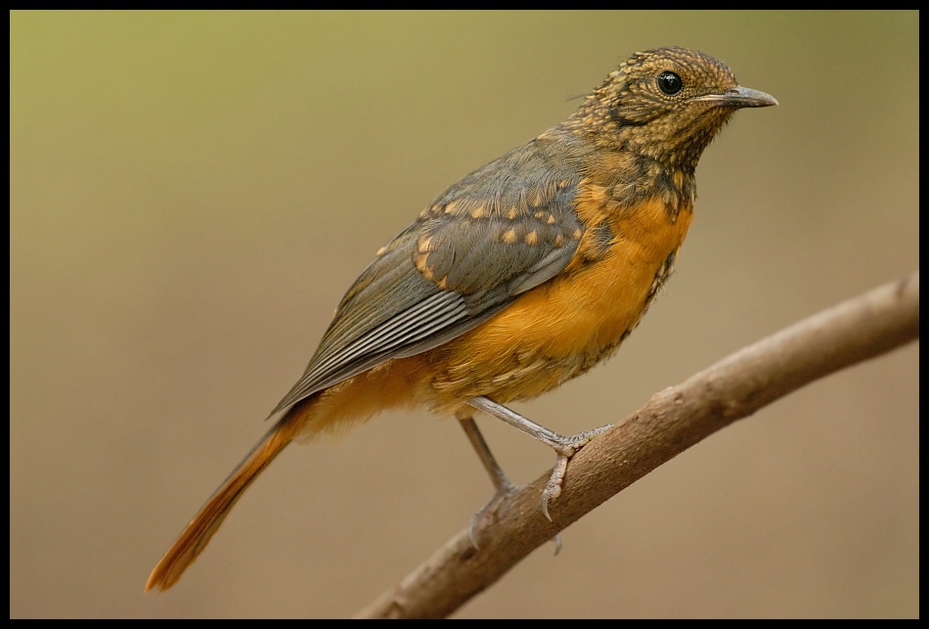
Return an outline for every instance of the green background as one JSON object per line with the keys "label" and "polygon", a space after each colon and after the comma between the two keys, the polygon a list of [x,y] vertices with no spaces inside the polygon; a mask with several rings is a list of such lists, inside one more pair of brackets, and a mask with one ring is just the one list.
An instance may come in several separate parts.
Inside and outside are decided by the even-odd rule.
{"label": "green background", "polygon": [[[565,434],[620,419],[660,391],[735,350],[807,315],[918,268],[919,15],[904,13],[11,13],[10,616],[346,616],[390,587],[463,527],[491,494],[487,478],[455,422],[421,413],[388,413],[343,437],[290,448],[246,495],[202,558],[168,594],[142,594],[148,572],[184,524],[264,430],[263,418],[300,375],[343,292],[382,245],[453,181],[567,117],[614,66],[634,51],[670,44],[700,49],[727,61],[743,84],[776,95],[780,107],[739,112],[700,162],[696,217],[675,274],[636,333],[610,363],[517,410]],[[918,616],[918,343],[814,384],[701,443],[650,475],[566,531],[561,555],[543,547],[460,611],[458,616]],[[479,419],[502,465],[518,483],[537,478],[554,463],[551,452],[510,428]]]}

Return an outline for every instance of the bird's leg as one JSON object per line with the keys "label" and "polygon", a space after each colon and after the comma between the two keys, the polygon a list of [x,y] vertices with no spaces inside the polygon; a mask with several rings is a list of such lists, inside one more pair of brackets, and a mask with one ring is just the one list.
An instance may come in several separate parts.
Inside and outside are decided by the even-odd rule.
{"label": "bird's leg", "polygon": [[[469,538],[474,548],[479,549],[476,534],[483,522],[491,518],[506,497],[516,491],[517,487],[509,481],[494,457],[471,415],[458,414],[457,418],[462,427],[488,473],[496,491],[489,502],[474,515],[468,529]],[[555,555],[561,550],[561,539],[559,534],[552,541],[556,544]]]}
{"label": "bird's leg", "polygon": [[507,478],[494,457],[471,415],[458,414],[457,418],[468,438],[489,475],[496,491],[490,501],[475,514],[470,524],[468,531],[470,540],[475,549],[477,549],[476,533],[482,523],[493,515],[505,497],[514,492],[516,488]]}
{"label": "bird's leg", "polygon": [[542,496],[542,513],[551,521],[548,509],[548,502],[555,499],[561,494],[563,480],[566,473],[568,462],[574,454],[595,437],[610,428],[610,424],[571,436],[564,436],[554,432],[483,396],[470,399],[469,405],[485,412],[527,433],[553,448],[557,456],[556,463]]}
{"label": "bird's leg", "polygon": [[496,493],[510,493],[516,488],[507,478],[495,459],[472,417],[472,415],[458,417],[460,423],[491,478]]}

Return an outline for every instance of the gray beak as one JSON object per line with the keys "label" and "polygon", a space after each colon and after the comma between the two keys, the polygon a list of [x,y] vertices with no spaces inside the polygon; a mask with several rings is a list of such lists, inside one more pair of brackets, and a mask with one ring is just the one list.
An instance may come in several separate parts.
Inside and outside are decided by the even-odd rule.
{"label": "gray beak", "polygon": [[695,101],[709,102],[720,106],[736,108],[757,107],[764,107],[778,105],[778,101],[769,94],[756,90],[739,86],[729,90],[722,94],[712,94],[696,97],[690,100]]}

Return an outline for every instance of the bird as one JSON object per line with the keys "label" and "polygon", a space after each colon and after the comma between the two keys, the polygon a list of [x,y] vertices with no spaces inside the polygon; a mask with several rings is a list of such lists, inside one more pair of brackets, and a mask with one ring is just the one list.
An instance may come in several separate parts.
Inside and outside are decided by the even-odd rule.
{"label": "bird", "polygon": [[385,409],[426,408],[439,415],[456,416],[496,489],[491,500],[472,520],[470,533],[487,524],[498,505],[513,490],[473,420],[476,410],[497,417],[553,447],[557,461],[540,500],[544,516],[557,500],[570,457],[609,426],[563,437],[510,409],[505,404],[534,398],[582,374],[616,352],[641,319],[671,273],[692,219],[696,195],[695,170],[701,154],[737,109],[778,105],[771,95],[739,85],[729,67],[711,55],[677,46],[637,52],[618,65],[569,118],[454,183],[421,211],[414,222],[383,246],[342,298],[303,375],[270,414],[277,420],[186,526],[149,575],[145,590],[171,588],[200,554],[245,490],[290,442],[361,423]]}

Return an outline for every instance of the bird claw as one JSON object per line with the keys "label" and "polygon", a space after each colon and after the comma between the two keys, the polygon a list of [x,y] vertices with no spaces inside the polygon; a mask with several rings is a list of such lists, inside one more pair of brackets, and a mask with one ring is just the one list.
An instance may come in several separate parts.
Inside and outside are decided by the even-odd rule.
{"label": "bird claw", "polygon": [[[468,536],[472,547],[476,550],[480,550],[477,540],[477,533],[481,529],[495,516],[500,505],[511,495],[520,489],[508,481],[505,486],[497,490],[492,498],[473,516],[468,529]],[[554,555],[558,555],[562,547],[562,540],[560,534],[556,534],[551,540],[555,545]],[[545,502],[543,497],[543,511],[548,518]]]}
{"label": "bird claw", "polygon": [[542,493],[541,502],[541,510],[546,519],[553,522],[548,507],[549,502],[556,499],[561,493],[563,480],[566,473],[567,465],[569,457],[562,454],[558,454],[555,466],[545,488]]}
{"label": "bird claw", "polygon": [[468,530],[469,539],[474,549],[479,551],[479,546],[477,542],[477,533],[493,519],[497,511],[506,498],[516,492],[518,488],[507,480],[495,492],[491,499],[472,517]]}
{"label": "bird claw", "polygon": [[[562,485],[567,469],[568,462],[579,450],[596,437],[612,427],[612,424],[603,426],[568,437],[564,437],[558,445],[552,445],[557,454],[556,462],[545,488],[542,493],[541,504],[542,513],[548,520],[552,521],[548,506],[550,502],[558,498],[562,491]],[[560,549],[560,539],[557,547]]]}

